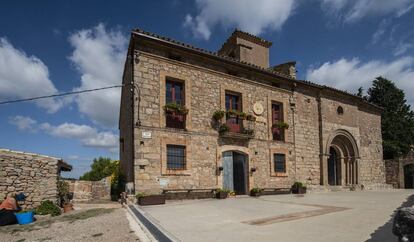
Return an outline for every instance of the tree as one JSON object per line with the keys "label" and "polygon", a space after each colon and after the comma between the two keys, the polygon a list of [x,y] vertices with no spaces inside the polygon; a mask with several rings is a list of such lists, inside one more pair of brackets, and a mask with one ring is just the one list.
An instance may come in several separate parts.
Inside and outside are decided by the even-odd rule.
{"label": "tree", "polygon": [[363,92],[364,90],[362,86],[358,88],[358,93],[357,91],[356,95],[362,98],[365,98],[363,96]]}
{"label": "tree", "polygon": [[383,108],[382,117],[382,127],[383,151],[384,159],[392,159],[405,155],[409,152],[411,144],[414,144],[414,113],[410,110],[410,105],[406,104],[405,95],[403,91],[395,86],[395,84],[391,81],[382,77],[377,77],[373,82],[372,87],[368,89],[368,93],[367,100],[372,103]]}
{"label": "tree", "polygon": [[98,181],[104,178],[112,175],[119,165],[117,165],[117,163],[113,161],[109,158],[100,157],[97,159],[95,158],[91,166],[91,171],[87,172],[79,178],[81,179],[79,180]]}

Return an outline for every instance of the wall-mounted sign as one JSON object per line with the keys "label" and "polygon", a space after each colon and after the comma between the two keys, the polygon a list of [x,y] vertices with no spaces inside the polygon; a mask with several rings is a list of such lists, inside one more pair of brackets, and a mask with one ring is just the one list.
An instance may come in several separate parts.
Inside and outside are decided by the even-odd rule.
{"label": "wall-mounted sign", "polygon": [[150,131],[142,131],[142,138],[144,139],[148,139],[152,138],[152,132]]}
{"label": "wall-mounted sign", "polygon": [[164,187],[168,186],[169,182],[169,179],[164,178],[160,178],[159,181],[160,186],[163,187]]}

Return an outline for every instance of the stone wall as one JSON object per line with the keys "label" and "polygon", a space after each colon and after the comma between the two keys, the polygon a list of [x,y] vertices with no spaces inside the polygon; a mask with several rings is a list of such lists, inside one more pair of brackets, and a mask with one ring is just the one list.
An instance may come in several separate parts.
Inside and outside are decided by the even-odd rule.
{"label": "stone wall", "polygon": [[395,188],[400,188],[399,167],[399,161],[397,160],[384,160],[385,164],[386,174],[386,183],[391,185]]}
{"label": "stone wall", "polygon": [[[245,75],[240,71],[237,76],[226,74],[227,67],[224,63],[214,64],[201,58],[184,56],[182,62],[169,59],[167,53],[159,49],[149,47],[144,44],[139,46],[133,64],[133,80],[137,87],[134,100],[133,116],[133,128],[127,126],[125,117],[120,120],[121,134],[129,135],[132,131],[134,156],[134,180],[136,192],[158,193],[163,189],[213,188],[222,186],[222,175],[216,171],[222,164],[222,153],[229,150],[241,152],[248,156],[248,170],[256,167],[255,173],[249,172],[248,181],[249,187],[289,187],[295,181],[302,181],[309,185],[317,186],[323,183],[322,169],[329,153],[329,141],[332,135],[339,130],[344,130],[353,137],[358,148],[358,181],[368,188],[385,184],[385,167],[382,159],[381,118],[379,111],[358,102],[346,95],[297,85],[294,90],[281,80],[259,75]],[[221,139],[212,122],[212,115],[214,111],[225,108],[224,94],[226,90],[241,93],[243,110],[248,114],[254,114],[252,110],[255,103],[263,104],[264,110],[263,115],[257,115],[257,121],[253,124],[254,138],[250,140]],[[186,106],[189,110],[187,117],[185,130],[165,128],[165,116],[163,108],[165,104],[165,78],[174,78],[184,81]],[[187,150],[187,170],[182,172],[165,171],[165,156],[166,144],[178,144],[185,145]],[[273,141],[271,135],[271,106],[272,100],[283,104],[284,121],[290,125],[284,141]],[[272,170],[272,153],[285,153],[287,170],[286,174],[275,174]],[[129,150],[121,151],[121,163],[130,163],[127,153]],[[336,112],[339,106],[343,107],[345,113],[341,116]],[[128,78],[124,78],[124,83],[128,83]]]}
{"label": "stone wall", "polygon": [[8,150],[0,149],[0,199],[2,200],[7,194],[23,192],[27,197],[22,206],[22,208],[27,209],[37,207],[41,201],[50,200],[54,202],[58,201],[57,181],[59,176],[58,163],[60,159],[51,157],[28,153],[18,152]]}
{"label": "stone wall", "polygon": [[110,177],[107,177],[99,181],[92,181],[70,180],[66,180],[69,184],[69,191],[74,194],[73,199],[74,202],[83,202],[97,200],[109,200],[111,199],[110,195],[110,191],[111,187]]}

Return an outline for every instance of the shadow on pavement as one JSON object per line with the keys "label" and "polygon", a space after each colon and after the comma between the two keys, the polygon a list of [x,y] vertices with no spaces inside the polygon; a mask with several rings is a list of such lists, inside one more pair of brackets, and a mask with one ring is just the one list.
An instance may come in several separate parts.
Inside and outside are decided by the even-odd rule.
{"label": "shadow on pavement", "polygon": [[371,234],[371,238],[366,241],[367,242],[382,242],[386,241],[389,242],[398,241],[398,237],[396,236],[392,233],[393,223],[395,212],[400,208],[405,207],[409,207],[414,205],[414,194],[409,196],[405,202],[401,204],[401,206],[396,209],[392,214],[390,218],[387,223],[382,226],[378,228]]}

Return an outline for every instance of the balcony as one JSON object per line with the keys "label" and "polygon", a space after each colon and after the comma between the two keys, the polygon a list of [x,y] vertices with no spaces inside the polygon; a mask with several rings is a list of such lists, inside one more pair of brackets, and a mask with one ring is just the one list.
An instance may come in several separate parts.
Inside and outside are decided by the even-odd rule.
{"label": "balcony", "polygon": [[173,112],[167,112],[166,115],[166,127],[180,129],[185,129],[186,114],[182,114]]}
{"label": "balcony", "polygon": [[252,123],[251,120],[246,120],[245,118],[235,117],[226,117],[226,122],[221,124],[219,127],[219,133],[220,137],[227,138],[247,139],[251,139],[254,138],[254,131],[252,127]]}

